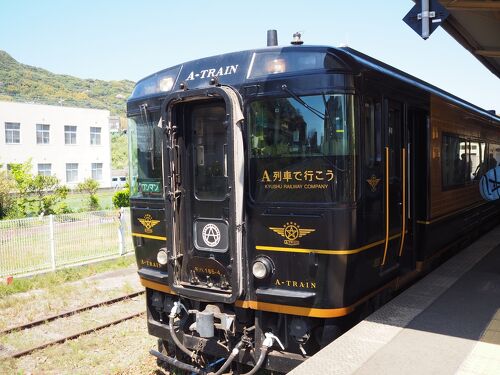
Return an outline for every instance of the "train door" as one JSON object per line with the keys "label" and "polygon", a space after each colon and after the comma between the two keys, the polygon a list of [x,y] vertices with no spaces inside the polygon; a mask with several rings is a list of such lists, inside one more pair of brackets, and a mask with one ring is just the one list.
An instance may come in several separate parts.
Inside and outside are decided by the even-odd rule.
{"label": "train door", "polygon": [[404,108],[403,103],[390,99],[386,99],[384,104],[385,110],[384,122],[386,146],[385,151],[384,191],[385,195],[384,199],[385,205],[385,237],[384,252],[381,263],[381,268],[382,272],[389,272],[399,266],[399,257],[402,251],[407,230],[407,180],[406,182],[407,172],[406,127],[404,115]]}
{"label": "train door", "polygon": [[364,197],[363,213],[366,223],[364,231],[365,236],[368,243],[376,242],[385,237],[385,227],[380,223],[384,223],[384,146],[382,128],[382,103],[381,96],[375,93],[369,93],[364,96],[363,115],[363,142],[364,153],[362,170],[363,174],[362,178],[364,189],[363,193]]}
{"label": "train door", "polygon": [[407,111],[408,137],[408,170],[407,185],[408,207],[407,214],[409,222],[408,231],[405,242],[405,248],[401,256],[400,263],[410,269],[416,269],[417,252],[421,247],[418,243],[419,236],[418,233],[419,227],[417,224],[417,218],[426,218],[428,209],[426,203],[428,200],[427,193],[428,157],[429,153],[428,144],[429,118],[429,114],[428,110],[421,107],[409,107]]}
{"label": "train door", "polygon": [[166,117],[169,125],[166,142],[168,151],[165,175],[172,178],[165,184],[169,187],[167,206],[171,230],[168,252],[172,261],[169,270],[173,290],[187,296],[201,298],[208,301],[233,303],[242,291],[242,238],[243,152],[242,133],[239,125],[242,118],[240,103],[231,88],[215,87],[208,89],[192,90],[177,95],[184,95],[183,101],[175,97],[167,104],[162,116]]}

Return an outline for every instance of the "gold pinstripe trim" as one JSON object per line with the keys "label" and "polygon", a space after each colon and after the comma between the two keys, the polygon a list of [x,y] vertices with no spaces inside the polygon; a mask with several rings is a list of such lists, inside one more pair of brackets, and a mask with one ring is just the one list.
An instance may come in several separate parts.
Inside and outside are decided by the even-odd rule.
{"label": "gold pinstripe trim", "polygon": [[[383,244],[386,240],[384,239],[379,241],[366,245],[356,249],[337,250],[329,249],[321,249],[299,248],[276,247],[270,246],[264,246],[260,245],[256,246],[256,250],[269,251],[283,252],[298,253],[313,253],[329,255],[350,255],[358,253],[372,248]],[[396,234],[388,238],[391,240],[401,237],[400,233]]]}
{"label": "gold pinstripe trim", "polygon": [[[385,289],[390,288],[398,289],[400,286],[400,281],[404,281],[399,277],[390,281],[386,284],[361,298],[357,301],[349,306],[337,308],[315,308],[295,306],[248,300],[239,300],[235,301],[235,306],[242,308],[288,314],[322,318],[331,318],[344,316],[350,314],[356,307],[365,302]],[[164,292],[168,294],[177,295],[169,286],[148,280],[140,277],[140,282],[144,287],[155,290]]]}
{"label": "gold pinstripe trim", "polygon": [[[359,302],[347,307],[326,309],[302,307],[254,301],[248,301],[237,300],[235,303],[236,306],[243,308],[281,313],[322,318],[335,317],[339,317],[347,315],[353,311],[355,307]],[[140,277],[140,281],[143,286],[147,288],[175,295],[171,288],[166,285],[148,280]]]}
{"label": "gold pinstripe trim", "polygon": [[284,314],[288,314],[321,318],[332,318],[345,316],[353,312],[355,308],[387,288],[391,288],[398,289],[400,278],[395,278],[376,290],[368,294],[349,306],[337,308],[314,308],[285,305],[249,300],[244,301],[242,300],[236,300],[235,305],[242,308],[247,308],[255,310],[260,310]]}
{"label": "gold pinstripe trim", "polygon": [[156,290],[175,295],[176,294],[171,288],[166,285],[160,283],[147,280],[141,277],[140,278],[140,282],[143,286],[147,288]]}
{"label": "gold pinstripe trim", "polygon": [[386,158],[385,159],[386,163],[385,184],[386,189],[385,193],[386,209],[386,218],[385,222],[386,226],[386,234],[384,252],[383,258],[381,264],[382,266],[385,265],[386,257],[388,248],[389,240],[389,147],[385,147],[385,154]]}
{"label": "gold pinstripe trim", "polygon": [[402,236],[399,253],[400,258],[402,256],[404,244],[406,227],[406,192],[406,150],[404,147],[402,150],[402,166],[403,174],[402,178],[403,184],[402,198],[403,196],[402,209]]}
{"label": "gold pinstripe trim", "polygon": [[139,233],[132,233],[132,236],[136,237],[140,237],[144,238],[160,240],[165,240],[168,238],[161,236],[156,236]]}
{"label": "gold pinstripe trim", "polygon": [[419,224],[429,225],[445,219],[451,217],[451,216],[459,214],[465,211],[477,208],[487,204],[482,202],[477,204],[466,207],[457,211],[452,212],[439,217],[433,220],[428,221],[424,220],[417,220],[416,222]]}
{"label": "gold pinstripe trim", "polygon": [[[289,314],[322,318],[335,317],[339,317],[347,315],[354,310],[355,306],[359,304],[359,301],[351,306],[340,308],[332,308],[328,309],[314,308],[285,305],[255,301],[248,301],[237,300],[235,303],[236,306],[243,308]],[[175,295],[171,288],[166,285],[159,283],[147,280],[141,277],[140,281],[143,286],[147,288]]]}
{"label": "gold pinstripe trim", "polygon": [[237,300],[234,304],[238,307],[256,310],[261,310],[278,313],[320,318],[331,318],[345,316],[352,312],[355,306],[351,306],[342,308],[332,308],[328,309],[304,307],[277,304],[257,301],[245,301]]}
{"label": "gold pinstripe trim", "polygon": [[418,224],[429,225],[434,222],[436,221],[424,221],[418,220],[417,222]]}

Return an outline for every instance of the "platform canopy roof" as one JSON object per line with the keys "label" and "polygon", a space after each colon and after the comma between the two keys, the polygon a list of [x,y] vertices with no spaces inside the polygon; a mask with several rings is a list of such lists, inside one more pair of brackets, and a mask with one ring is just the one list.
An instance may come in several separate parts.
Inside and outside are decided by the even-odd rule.
{"label": "platform canopy roof", "polygon": [[470,52],[485,66],[500,79],[500,0],[438,0],[449,11],[450,15],[441,26],[465,48]]}

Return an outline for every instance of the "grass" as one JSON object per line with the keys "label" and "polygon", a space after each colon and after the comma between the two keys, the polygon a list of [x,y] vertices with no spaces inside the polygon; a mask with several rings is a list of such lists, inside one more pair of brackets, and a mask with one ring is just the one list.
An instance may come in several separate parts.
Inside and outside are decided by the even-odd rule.
{"label": "grass", "polygon": [[140,297],[139,299],[129,300],[119,303],[103,307],[85,311],[56,321],[48,322],[42,326],[36,327],[29,330],[21,330],[9,333],[1,338],[0,341],[3,346],[9,348],[14,348],[18,350],[22,350],[38,345],[56,338],[55,336],[71,335],[81,331],[92,329],[98,325],[113,321],[125,315],[144,311],[144,300]]}
{"label": "grass", "polygon": [[[87,209],[88,194],[82,193],[72,192],[66,197],[65,201],[70,209],[75,212],[83,211]],[[96,194],[99,200],[100,205],[102,209],[112,209],[113,207],[112,198],[115,193],[115,190],[99,190]]]}
{"label": "grass", "polygon": [[49,347],[18,359],[10,359],[0,360],[0,373],[7,374],[69,374],[73,375],[86,374],[110,374],[134,375],[138,374],[151,375],[167,375],[157,368],[155,358],[148,353],[149,348],[155,347],[156,339],[148,335],[145,317],[141,316],[67,342],[63,344]]}
{"label": "grass", "polygon": [[49,273],[26,278],[14,278],[13,283],[9,285],[0,284],[0,298],[10,295],[36,289],[59,287],[62,283],[74,281],[100,273],[127,267],[135,263],[135,257],[131,256],[125,256],[120,258],[112,260],[72,268],[68,268]]}

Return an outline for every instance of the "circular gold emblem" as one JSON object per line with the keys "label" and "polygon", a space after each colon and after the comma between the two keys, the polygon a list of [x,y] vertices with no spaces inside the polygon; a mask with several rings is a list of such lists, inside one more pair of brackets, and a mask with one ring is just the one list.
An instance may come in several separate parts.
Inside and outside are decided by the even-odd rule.
{"label": "circular gold emblem", "polygon": [[294,223],[287,223],[284,229],[284,232],[286,239],[291,240],[296,240],[299,236],[299,227]]}

